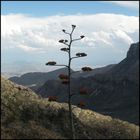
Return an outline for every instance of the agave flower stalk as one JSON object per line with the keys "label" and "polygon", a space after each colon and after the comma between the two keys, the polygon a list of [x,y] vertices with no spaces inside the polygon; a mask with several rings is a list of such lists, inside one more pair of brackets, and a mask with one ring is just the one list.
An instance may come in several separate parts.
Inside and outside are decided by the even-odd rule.
{"label": "agave flower stalk", "polygon": [[[62,84],[64,84],[68,86],[68,102],[69,112],[70,128],[73,140],[74,139],[76,139],[76,137],[74,125],[73,119],[72,110],[71,100],[74,94],[71,93],[71,74],[72,76],[71,67],[71,61],[76,58],[83,57],[87,56],[87,54],[82,52],[83,53],[76,53],[76,56],[71,56],[71,47],[73,42],[76,41],[83,39],[86,36],[82,35],[78,38],[77,39],[73,39],[73,33],[76,27],[76,25],[71,25],[72,29],[71,28],[71,32],[68,32],[64,29],[62,29],[62,32],[68,35],[69,35],[69,40],[65,39],[60,39],[58,42],[62,44],[68,46],[65,48],[61,48],[60,50],[68,53],[68,63],[67,65],[57,64],[56,62],[52,61],[49,62],[45,65],[56,66],[64,66],[68,68],[68,73],[67,75],[61,74],[60,73],[59,77],[62,81]],[[86,106],[84,105],[86,104],[82,102],[81,101],[78,105],[82,107]],[[85,91],[81,91],[81,95],[83,92],[83,94],[87,92],[87,91],[83,90]],[[85,70],[85,71],[88,70],[89,71],[88,67],[86,70],[84,68],[83,71]],[[54,99],[55,101],[56,97],[55,99],[51,97],[52,101]]]}

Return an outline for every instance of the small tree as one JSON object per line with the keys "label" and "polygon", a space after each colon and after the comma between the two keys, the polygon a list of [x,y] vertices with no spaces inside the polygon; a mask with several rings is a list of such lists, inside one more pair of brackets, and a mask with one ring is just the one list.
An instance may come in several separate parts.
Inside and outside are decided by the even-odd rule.
{"label": "small tree", "polygon": [[[69,40],[63,39],[59,40],[59,43],[61,43],[67,46],[66,48],[61,48],[60,50],[68,53],[69,58],[68,61],[68,65],[60,64],[58,64],[54,61],[48,61],[50,62],[46,63],[46,65],[55,66],[64,66],[68,68],[68,75],[62,74],[59,75],[59,77],[62,81],[62,84],[68,85],[68,99],[69,113],[70,127],[72,135],[72,138],[75,139],[76,137],[75,138],[75,133],[73,119],[71,103],[72,96],[76,94],[71,93],[71,74],[72,76],[71,67],[71,62],[73,59],[87,56],[87,54],[82,52],[83,53],[76,53],[76,56],[72,57],[71,54],[71,47],[73,42],[83,39],[86,36],[82,35],[78,38],[77,39],[73,39],[73,35],[72,37],[74,31],[76,27],[76,25],[72,25],[72,29],[70,33],[68,32],[64,29],[62,30],[65,34],[69,35]],[[83,66],[82,71],[90,71],[93,70],[89,67],[84,67]],[[84,88],[85,89],[80,89],[80,94],[87,94],[87,90]],[[78,102],[78,106],[81,107],[85,106],[85,104],[82,100],[79,104]],[[49,101],[55,101],[56,99],[56,97],[51,97],[53,96],[49,97]]]}

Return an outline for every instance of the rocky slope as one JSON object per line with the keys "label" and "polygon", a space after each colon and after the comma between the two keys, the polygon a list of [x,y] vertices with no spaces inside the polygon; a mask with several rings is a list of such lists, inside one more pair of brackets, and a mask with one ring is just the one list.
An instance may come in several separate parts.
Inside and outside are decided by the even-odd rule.
{"label": "rocky slope", "polygon": [[[108,115],[137,124],[139,124],[139,43],[134,43],[136,44],[132,44],[127,54],[126,58],[119,63],[115,65],[114,65],[104,73],[98,73],[92,76],[85,77],[81,77],[76,79],[72,79],[72,92],[77,93],[77,96],[74,97],[72,103],[76,105],[76,104],[80,102],[81,100],[85,102],[86,104],[85,108],[91,109],[103,114]],[[57,96],[59,102],[66,102],[67,100],[67,88],[64,84],[63,86],[60,81],[48,80],[43,86],[38,89],[37,93],[41,95],[43,97],[53,96]],[[87,96],[79,95],[79,89],[81,88],[84,87],[88,88],[90,92]]]}
{"label": "rocky slope", "polygon": [[[67,104],[63,103],[63,104],[55,102],[50,102],[46,99],[42,99],[42,98],[37,96],[34,92],[29,89],[15,84],[1,77],[1,138],[4,139],[67,139],[71,138],[71,136],[68,124],[69,124],[68,115],[68,108]],[[81,109],[73,105],[73,112],[75,128],[76,136],[77,139],[105,139],[103,138],[110,139],[134,139],[139,138],[139,127],[133,124],[123,121],[117,119],[113,119],[108,116],[104,116],[92,111],[88,110]]]}

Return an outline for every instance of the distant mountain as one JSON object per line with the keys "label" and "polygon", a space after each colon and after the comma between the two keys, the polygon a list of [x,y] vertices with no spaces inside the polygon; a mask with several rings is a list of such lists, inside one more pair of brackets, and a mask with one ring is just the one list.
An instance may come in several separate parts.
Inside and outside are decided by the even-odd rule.
{"label": "distant mountain", "polygon": [[[79,78],[72,78],[72,92],[77,93],[77,96],[74,96],[73,99],[72,103],[76,105],[79,101],[83,101],[87,104],[85,108],[91,109],[103,114],[108,115],[137,124],[139,124],[139,43],[134,43],[136,44],[132,44],[127,54],[126,58],[119,63],[115,65],[111,65],[111,67],[104,72],[101,68],[101,73],[98,73],[94,74],[94,69],[93,71],[93,75],[84,76],[80,76]],[[60,80],[49,80],[41,87],[37,90],[37,93],[41,95],[43,97],[53,96],[57,96],[59,102],[66,102],[67,100],[67,87],[64,85],[62,85]],[[79,95],[79,90],[81,87],[85,87],[89,89],[90,93],[86,96],[87,95]]]}
{"label": "distant mountain", "polygon": [[7,63],[7,60],[5,60],[1,62],[1,67],[2,65],[1,69],[1,73],[5,75],[6,77],[11,78],[9,77],[19,76],[29,72],[41,72],[39,71],[43,72],[45,70],[45,66],[41,67],[39,67],[40,63],[39,63],[35,61],[36,62],[32,62],[29,60],[30,61],[22,60],[10,61],[10,62],[8,61]]}
{"label": "distant mountain", "polygon": [[[24,86],[29,87],[33,90],[35,91],[44,84],[45,84],[46,81],[53,80],[58,80],[58,75],[62,73],[65,74],[67,74],[67,69],[65,68],[61,68],[63,69],[59,69],[49,72],[37,72],[27,73],[20,76],[14,76],[9,78],[9,80],[16,83]],[[95,68],[94,70],[90,72],[75,71],[71,70],[74,72],[72,76],[73,78],[84,77],[92,76],[96,74],[103,73],[107,72],[108,71],[114,66],[115,66],[115,64],[111,64],[113,65],[109,65],[104,67],[99,68]]]}
{"label": "distant mountain", "polygon": [[9,80],[18,84],[29,87],[34,90],[35,90],[39,87],[43,85],[46,81],[51,80],[58,79],[58,75],[62,73],[67,74],[67,69],[65,68],[61,68],[63,69],[59,69],[51,72],[36,72],[28,73],[24,74],[19,77],[16,76],[9,78]]}
{"label": "distant mountain", "polygon": [[[1,139],[71,139],[71,135],[69,127],[69,118],[68,105],[64,103],[50,102],[46,99],[44,99],[36,95],[33,91],[28,88],[15,84],[1,77]],[[123,121],[99,114],[93,111],[81,109],[75,106],[72,106],[73,110],[73,114],[74,122],[75,127],[76,139],[139,139],[139,126]]]}
{"label": "distant mountain", "polygon": [[102,74],[107,72],[111,70],[109,69],[111,69],[117,64],[111,64],[103,67],[97,68],[96,68],[91,71],[87,72],[78,71],[73,74],[72,76],[73,78],[86,77],[93,76],[97,74]]}

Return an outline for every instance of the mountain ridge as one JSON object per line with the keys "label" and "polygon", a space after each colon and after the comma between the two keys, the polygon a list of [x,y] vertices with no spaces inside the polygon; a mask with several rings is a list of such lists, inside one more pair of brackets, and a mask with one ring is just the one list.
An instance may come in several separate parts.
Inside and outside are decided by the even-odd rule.
{"label": "mountain ridge", "polygon": [[67,74],[65,73],[67,73],[67,69],[66,68],[63,68],[49,72],[32,72],[24,74],[19,77],[15,76],[14,77],[10,77],[9,80],[18,84],[29,87],[34,90],[35,90],[46,82],[47,80],[58,79],[58,75],[61,73]]}

